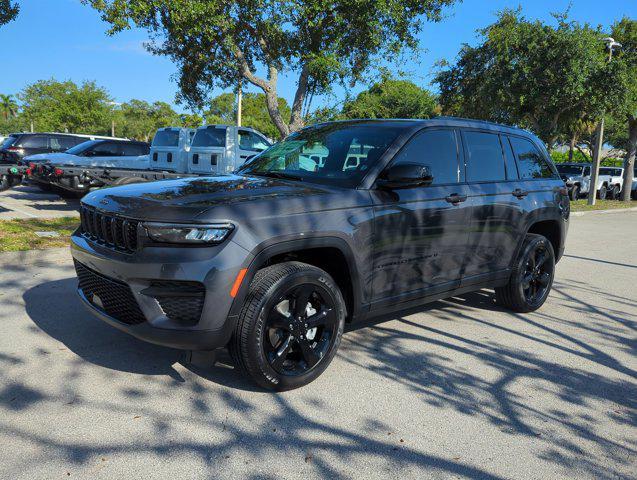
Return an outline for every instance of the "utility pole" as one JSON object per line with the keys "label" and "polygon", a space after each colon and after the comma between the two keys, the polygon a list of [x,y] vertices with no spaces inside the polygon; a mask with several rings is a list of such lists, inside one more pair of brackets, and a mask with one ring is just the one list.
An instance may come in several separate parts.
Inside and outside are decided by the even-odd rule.
{"label": "utility pole", "polygon": [[115,137],[115,123],[114,119],[112,119],[111,124],[111,136],[114,137]]}
{"label": "utility pole", "polygon": [[239,128],[242,124],[242,90],[241,81],[240,79],[238,84],[237,101],[237,125]]}
{"label": "utility pole", "polygon": [[[604,114],[602,117],[597,127],[596,134],[596,143],[593,155],[593,160],[591,172],[591,176],[588,194],[588,205],[596,205],[597,185],[599,174],[600,159],[603,146],[604,122]],[[612,61],[613,52],[615,48],[621,48],[621,44],[610,37],[604,39],[607,45],[609,51],[608,62]]]}

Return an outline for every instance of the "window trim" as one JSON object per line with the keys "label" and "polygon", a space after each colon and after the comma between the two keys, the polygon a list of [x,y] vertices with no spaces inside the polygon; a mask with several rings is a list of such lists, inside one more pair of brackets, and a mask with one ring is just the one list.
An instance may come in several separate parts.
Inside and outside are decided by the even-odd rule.
{"label": "window trim", "polygon": [[[464,184],[468,185],[500,183],[514,181],[508,179],[505,154],[502,143],[500,138],[502,134],[501,132],[477,128],[461,127],[458,130],[461,136],[464,156],[465,174],[465,179]],[[472,132],[489,134],[498,137],[502,157],[502,161],[504,168],[505,178],[501,180],[490,180],[470,181],[467,177],[467,159],[469,158],[468,143],[464,134],[466,132]],[[516,167],[517,169],[517,162]]]}
{"label": "window trim", "polygon": [[[537,181],[560,180],[559,172],[558,172],[552,161],[546,158],[542,148],[539,148],[535,141],[531,137],[516,134],[504,133],[505,136],[509,137],[509,140],[518,172],[519,181]],[[522,139],[532,144],[535,149],[537,150],[540,155],[542,160],[553,174],[553,177],[527,178],[522,178],[520,174],[519,158],[515,149],[511,141],[511,137]]]}

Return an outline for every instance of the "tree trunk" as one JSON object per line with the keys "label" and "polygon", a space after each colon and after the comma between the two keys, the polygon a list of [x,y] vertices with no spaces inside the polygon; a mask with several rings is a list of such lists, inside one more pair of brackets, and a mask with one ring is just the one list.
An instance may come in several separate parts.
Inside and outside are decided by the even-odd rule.
{"label": "tree trunk", "polygon": [[576,140],[575,135],[573,135],[570,140],[569,147],[569,153],[568,158],[569,162],[572,162],[573,160],[574,153]]}
{"label": "tree trunk", "polygon": [[627,152],[624,164],[624,176],[621,200],[624,201],[630,201],[631,197],[632,181],[633,181],[634,173],[635,160],[637,152],[637,117],[631,117],[628,121],[629,136]]}
{"label": "tree trunk", "polygon": [[307,65],[304,65],[301,72],[291,111],[290,126],[289,125],[290,132],[296,131],[303,127],[304,123],[303,114],[303,106],[307,95],[309,75]]}

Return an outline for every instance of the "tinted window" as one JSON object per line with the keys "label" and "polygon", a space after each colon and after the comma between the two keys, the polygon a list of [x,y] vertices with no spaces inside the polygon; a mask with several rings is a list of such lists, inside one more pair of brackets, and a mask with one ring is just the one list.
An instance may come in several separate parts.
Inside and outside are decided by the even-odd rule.
{"label": "tinted window", "polygon": [[226,143],[226,129],[223,128],[208,127],[204,129],[198,129],[193,139],[192,144],[193,147],[225,147]]}
{"label": "tinted window", "polygon": [[120,144],[121,153],[125,156],[140,156],[148,154],[149,150],[147,146],[140,144]]}
{"label": "tinted window", "polygon": [[178,146],[179,140],[179,130],[166,129],[162,130],[158,130],[155,135],[152,142],[152,146],[158,146],[171,147]]}
{"label": "tinted window", "polygon": [[505,167],[501,144],[498,135],[486,133],[469,131],[463,132],[466,145],[467,157],[466,161],[467,165],[467,181],[471,182],[494,181],[505,180],[506,176],[505,171]]}
{"label": "tinted window", "polygon": [[457,145],[454,130],[426,130],[417,134],[397,155],[392,163],[393,165],[411,163],[425,165],[429,167],[433,176],[433,180],[432,184],[445,184],[458,182],[458,166]]}
{"label": "tinted window", "polygon": [[519,175],[521,179],[548,178],[554,177],[553,172],[537,148],[528,140],[517,137],[510,137],[511,142],[513,149],[517,156]]}
{"label": "tinted window", "polygon": [[577,176],[581,175],[584,168],[580,165],[558,164],[557,163],[556,167],[559,173],[564,175]]}
{"label": "tinted window", "polygon": [[[359,125],[332,123],[306,128],[292,134],[285,139],[259,154],[239,168],[238,173],[298,179],[304,181],[349,187],[357,186],[368,170],[373,166],[401,132],[403,127],[393,126]],[[348,160],[352,151],[359,152],[355,166],[350,167]]]}
{"label": "tinted window", "polygon": [[79,155],[84,152],[90,149],[92,146],[100,143],[100,141],[93,140],[89,140],[81,143],[69,149],[66,153],[77,155]]}
{"label": "tinted window", "polygon": [[247,150],[258,151],[262,151],[268,148],[271,145],[258,135],[252,132],[243,130],[239,130],[238,134],[239,136],[239,145],[241,149]]}
{"label": "tinted window", "polygon": [[56,148],[54,149],[66,151],[74,146],[78,143],[76,137],[64,136],[56,136],[51,138],[51,148]]}
{"label": "tinted window", "polygon": [[18,136],[7,136],[9,137],[5,138],[0,147],[1,148],[6,148],[12,145],[18,138]]}
{"label": "tinted window", "polygon": [[26,135],[20,139],[19,146],[25,148],[40,148],[44,149],[49,148],[48,146],[49,144],[47,136],[43,135]]}
{"label": "tinted window", "polygon": [[91,152],[92,156],[120,156],[121,154],[117,144],[108,142],[102,142],[104,143],[99,143],[92,148]]}
{"label": "tinted window", "polygon": [[517,180],[519,177],[518,171],[511,145],[507,137],[501,136],[500,135],[500,139],[505,156],[505,163],[507,178],[509,180]]}
{"label": "tinted window", "polygon": [[591,168],[588,166],[586,167],[585,167],[583,172],[583,176],[590,176],[591,172]]}

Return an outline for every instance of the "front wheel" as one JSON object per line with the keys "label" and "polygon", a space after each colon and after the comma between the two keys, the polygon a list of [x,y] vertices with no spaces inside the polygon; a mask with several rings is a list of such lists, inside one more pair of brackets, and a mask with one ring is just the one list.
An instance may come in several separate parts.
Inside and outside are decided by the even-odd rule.
{"label": "front wheel", "polygon": [[555,265],[555,257],[552,245],[546,237],[534,234],[527,234],[512,272],[509,282],[506,286],[495,289],[496,299],[499,304],[514,311],[521,313],[535,311],[543,305],[551,289],[554,277]]}
{"label": "front wheel", "polygon": [[301,387],[316,379],[327,367],[335,355],[341,340],[345,317],[345,304],[339,288],[328,273],[311,265],[298,262],[286,262],[261,269],[255,276],[239,317],[229,349],[236,365],[259,385],[266,388],[281,391]]}
{"label": "front wheel", "polygon": [[598,193],[597,198],[601,200],[605,200],[607,196],[607,187],[604,185],[599,189]]}
{"label": "front wheel", "polygon": [[620,188],[618,185],[614,185],[610,192],[608,194],[609,199],[612,200],[618,200],[620,197]]}
{"label": "front wheel", "polygon": [[578,185],[574,185],[571,190],[570,195],[570,199],[574,201],[578,199],[580,194],[580,189]]}

